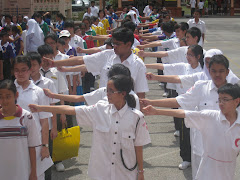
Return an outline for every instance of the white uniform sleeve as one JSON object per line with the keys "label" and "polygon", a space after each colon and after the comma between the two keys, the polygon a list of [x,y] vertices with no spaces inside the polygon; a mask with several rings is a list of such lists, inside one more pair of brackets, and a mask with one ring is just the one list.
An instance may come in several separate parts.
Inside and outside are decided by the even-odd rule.
{"label": "white uniform sleeve", "polygon": [[208,112],[212,112],[208,110],[198,111],[186,111],[185,109],[185,124],[187,128],[195,128],[201,131],[206,130],[207,124],[209,120],[211,121],[216,120],[211,118],[215,118],[210,114],[213,114]]}
{"label": "white uniform sleeve", "polygon": [[176,63],[172,64],[163,64],[164,68],[163,73],[164,71],[164,75],[176,75],[185,74],[185,64],[183,63]]}
{"label": "white uniform sleeve", "polygon": [[135,137],[134,146],[143,146],[147,144],[151,143],[151,141],[147,125],[145,120],[144,117],[141,117],[138,123]]}
{"label": "white uniform sleeve", "polygon": [[[46,106],[50,105],[49,102],[48,98],[44,93],[42,89],[41,88],[38,92],[38,105],[46,105]],[[39,118],[42,119],[48,118],[52,117],[52,113],[46,112],[39,112]]]}
{"label": "white uniform sleeve", "polygon": [[86,66],[88,72],[90,72],[94,75],[96,75],[100,74],[100,73],[104,66],[107,60],[106,52],[108,51],[103,51],[101,52],[100,52],[90,55],[83,56],[83,59]]}
{"label": "white uniform sleeve", "polygon": [[184,62],[184,64],[187,60],[186,59],[186,55],[184,50],[181,46],[180,48],[175,49],[168,51],[167,50],[168,56],[162,58],[162,62],[165,63],[170,63],[168,64],[177,63]]}
{"label": "white uniform sleeve", "polygon": [[105,88],[100,88],[96,90],[89,93],[84,94],[83,96],[88,105],[93,105],[97,103],[98,101],[103,99],[103,94],[104,92],[106,96],[106,93],[104,91]]}
{"label": "white uniform sleeve", "polygon": [[198,82],[192,87],[184,94],[177,96],[176,99],[178,103],[183,109],[188,110],[194,110],[197,105],[198,105],[200,101],[201,95],[202,91],[201,93],[202,88],[200,87]]}
{"label": "white uniform sleeve", "polygon": [[201,22],[203,23],[202,26],[202,34],[206,34],[206,27],[205,22]]}
{"label": "white uniform sleeve", "polygon": [[77,122],[79,126],[88,126],[93,127],[93,123],[94,117],[93,117],[95,109],[95,105],[90,105],[92,106],[77,106],[75,107],[76,117]]}
{"label": "white uniform sleeve", "polygon": [[104,44],[106,45],[103,45],[97,48],[100,49],[102,51],[106,50],[106,46],[108,45]]}
{"label": "white uniform sleeve", "polygon": [[41,138],[40,140],[41,135],[40,135],[38,130],[37,127],[35,120],[33,118],[32,114],[28,112],[28,113],[25,114],[23,124],[25,126],[28,128],[28,146],[31,147],[35,147],[40,145],[41,143]]}
{"label": "white uniform sleeve", "polygon": [[168,48],[172,47],[174,42],[173,39],[170,39],[166,41],[162,41],[161,43],[163,48]]}
{"label": "white uniform sleeve", "polygon": [[[53,81],[51,80],[49,84],[48,89],[50,89],[51,92],[55,94],[57,94],[58,93],[55,86]],[[50,102],[51,104],[56,103],[60,101],[59,99],[50,98]]]}
{"label": "white uniform sleeve", "polygon": [[146,75],[146,69],[145,65],[144,65],[140,67],[138,72],[137,77],[134,83],[134,92],[138,93],[147,92],[149,91],[147,80]]}

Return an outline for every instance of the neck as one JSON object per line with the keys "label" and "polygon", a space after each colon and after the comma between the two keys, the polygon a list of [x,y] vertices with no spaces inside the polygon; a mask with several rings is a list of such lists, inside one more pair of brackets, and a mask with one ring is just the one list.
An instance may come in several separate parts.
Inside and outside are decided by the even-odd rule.
{"label": "neck", "polygon": [[75,34],[73,34],[75,33],[71,34],[70,38],[71,36],[71,38],[74,37]]}
{"label": "neck", "polygon": [[198,67],[198,62],[196,63],[191,64],[191,67],[194,69]]}
{"label": "neck", "polygon": [[1,41],[1,45],[3,46],[6,42],[7,41]]}
{"label": "neck", "polygon": [[17,82],[21,87],[22,85],[22,89],[25,89],[29,86],[30,82],[29,80],[25,80],[27,81],[19,82],[17,80]]}
{"label": "neck", "polygon": [[31,76],[31,77],[33,80],[35,82],[40,79],[40,75],[41,77],[40,73],[38,73],[34,76]]}
{"label": "neck", "polygon": [[53,51],[54,57],[58,54],[58,50],[56,49]]}
{"label": "neck", "polygon": [[6,108],[2,107],[1,112],[2,110],[2,113],[5,117],[12,116],[16,113],[17,109],[17,107],[15,104],[15,108]]}
{"label": "neck", "polygon": [[126,102],[125,100],[121,102],[120,102],[117,104],[115,106],[118,111],[120,110],[125,106]]}
{"label": "neck", "polygon": [[195,22],[198,23],[199,21],[200,20],[195,18]]}
{"label": "neck", "polygon": [[227,83],[227,80],[225,80],[225,82],[221,84],[217,85],[215,84],[217,88],[219,88]]}
{"label": "neck", "polygon": [[129,49],[131,50],[126,53],[122,55],[119,55],[121,62],[122,62],[128,58],[132,53],[131,49]]}
{"label": "neck", "polygon": [[226,114],[225,115],[226,118],[230,123],[231,126],[236,120],[238,115],[237,116],[237,112],[235,108],[233,111],[229,110],[231,111]]}
{"label": "neck", "polygon": [[42,68],[44,71],[48,71],[49,69],[49,67],[46,67],[42,66]]}

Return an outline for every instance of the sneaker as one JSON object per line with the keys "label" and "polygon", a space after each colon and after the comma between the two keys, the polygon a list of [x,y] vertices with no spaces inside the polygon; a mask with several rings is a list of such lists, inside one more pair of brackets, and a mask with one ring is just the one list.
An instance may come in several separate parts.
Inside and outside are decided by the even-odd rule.
{"label": "sneaker", "polygon": [[96,89],[94,87],[90,87],[90,92],[94,91]]}
{"label": "sneaker", "polygon": [[178,130],[177,129],[174,133],[175,138],[176,137],[179,137],[180,135],[180,131]]}
{"label": "sneaker", "polygon": [[159,85],[163,90],[164,88],[164,83],[159,83]]}
{"label": "sneaker", "polygon": [[161,96],[166,97],[168,96],[168,93],[166,92]]}
{"label": "sneaker", "polygon": [[191,162],[185,161],[183,161],[180,165],[179,163],[179,168],[180,170],[184,170],[191,166]]}
{"label": "sneaker", "polygon": [[55,165],[57,171],[60,172],[64,172],[65,170],[65,168],[62,162],[60,162]]}

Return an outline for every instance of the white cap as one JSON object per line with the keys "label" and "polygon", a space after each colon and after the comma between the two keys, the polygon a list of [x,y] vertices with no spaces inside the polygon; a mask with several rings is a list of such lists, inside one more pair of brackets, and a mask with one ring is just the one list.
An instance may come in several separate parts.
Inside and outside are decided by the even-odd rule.
{"label": "white cap", "polygon": [[67,30],[62,30],[59,35],[59,38],[64,37],[70,37],[71,35],[69,31]]}

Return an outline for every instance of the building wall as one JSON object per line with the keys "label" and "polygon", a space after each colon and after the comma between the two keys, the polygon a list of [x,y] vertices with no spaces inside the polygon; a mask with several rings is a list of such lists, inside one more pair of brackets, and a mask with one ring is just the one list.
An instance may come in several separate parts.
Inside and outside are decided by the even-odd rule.
{"label": "building wall", "polygon": [[[49,11],[50,12],[60,12],[68,17],[71,17],[72,11],[72,6],[71,8],[72,1],[70,0],[0,0],[1,3],[2,1],[2,12],[5,14],[9,14],[13,15],[22,14],[31,17],[34,12],[42,11],[45,12]],[[0,7],[1,9],[1,5]]]}

